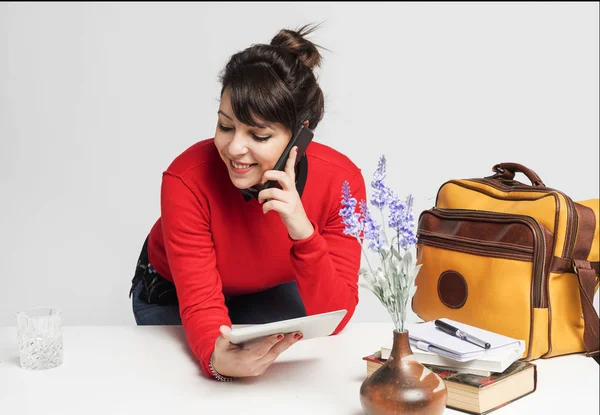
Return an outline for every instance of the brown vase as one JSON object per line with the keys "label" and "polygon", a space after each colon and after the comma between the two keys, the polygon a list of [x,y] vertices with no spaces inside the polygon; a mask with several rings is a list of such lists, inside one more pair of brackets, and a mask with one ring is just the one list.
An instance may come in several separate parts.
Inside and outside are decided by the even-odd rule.
{"label": "brown vase", "polygon": [[394,340],[390,357],[385,363],[363,382],[360,391],[361,406],[367,415],[390,415],[394,414],[411,415],[435,415],[444,413],[447,397],[447,389],[440,377],[418,362],[415,358],[410,347],[408,331],[400,332],[394,330]]}

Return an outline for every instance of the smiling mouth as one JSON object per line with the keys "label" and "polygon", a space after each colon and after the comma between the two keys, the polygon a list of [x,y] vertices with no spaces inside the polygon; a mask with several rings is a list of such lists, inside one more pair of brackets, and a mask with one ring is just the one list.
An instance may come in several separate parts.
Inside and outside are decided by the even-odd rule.
{"label": "smiling mouth", "polygon": [[233,169],[237,171],[247,171],[257,164],[255,163],[249,164],[233,162],[235,161],[231,160],[230,159],[230,164]]}

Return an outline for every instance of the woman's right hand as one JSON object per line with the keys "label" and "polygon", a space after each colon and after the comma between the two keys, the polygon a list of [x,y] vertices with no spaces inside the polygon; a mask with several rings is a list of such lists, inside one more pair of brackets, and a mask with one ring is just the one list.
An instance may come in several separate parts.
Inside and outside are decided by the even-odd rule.
{"label": "woman's right hand", "polygon": [[243,348],[230,342],[229,335],[231,328],[227,326],[220,326],[221,335],[216,339],[212,363],[215,370],[220,374],[224,376],[235,377],[242,377],[257,376],[263,374],[266,370],[276,359],[279,355],[293,344],[302,338],[302,334],[297,332],[285,335],[281,334],[273,335],[268,337],[261,342],[248,349]]}

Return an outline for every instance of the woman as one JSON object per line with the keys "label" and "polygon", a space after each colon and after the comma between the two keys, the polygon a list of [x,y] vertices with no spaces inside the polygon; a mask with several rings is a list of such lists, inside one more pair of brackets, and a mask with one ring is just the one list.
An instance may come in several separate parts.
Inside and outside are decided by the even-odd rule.
{"label": "woman", "polygon": [[[365,185],[360,171],[347,157],[324,145],[312,142],[296,167],[296,148],[291,152],[284,171],[271,170],[301,123],[314,131],[323,115],[324,105],[322,92],[313,73],[321,58],[316,46],[303,37],[313,30],[305,26],[297,31],[282,30],[266,45],[254,45],[232,56],[221,76],[222,89],[215,138],[198,142],[178,156],[163,174],[161,193],[161,216],[152,229],[142,250],[132,285],[133,309],[137,324],[183,324],[189,345],[207,375],[222,381],[262,374],[278,355],[302,337],[301,333],[272,336],[250,349],[244,350],[230,343],[228,336],[231,324],[263,323],[344,309],[348,312],[334,333],[341,331],[352,316],[358,301],[357,279],[360,262],[360,247],[355,239],[343,233],[344,226],[339,216],[342,182],[349,181],[357,199],[365,198]],[[275,180],[280,186],[260,191],[262,184],[269,180]]]}

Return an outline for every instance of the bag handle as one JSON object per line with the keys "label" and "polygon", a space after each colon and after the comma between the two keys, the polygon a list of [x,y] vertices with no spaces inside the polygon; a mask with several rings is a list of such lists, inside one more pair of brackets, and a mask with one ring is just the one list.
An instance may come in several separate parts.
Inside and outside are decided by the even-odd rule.
{"label": "bag handle", "polygon": [[533,186],[540,187],[545,187],[544,183],[541,179],[535,172],[528,168],[520,164],[516,163],[506,162],[508,163],[500,163],[495,165],[492,169],[496,174],[490,178],[496,179],[500,179],[513,180],[516,172],[520,172],[524,174],[531,182]]}

